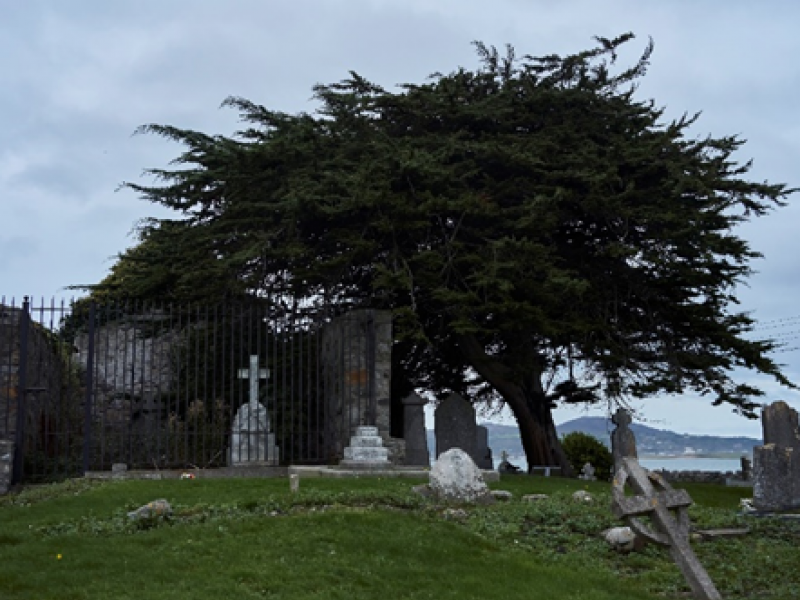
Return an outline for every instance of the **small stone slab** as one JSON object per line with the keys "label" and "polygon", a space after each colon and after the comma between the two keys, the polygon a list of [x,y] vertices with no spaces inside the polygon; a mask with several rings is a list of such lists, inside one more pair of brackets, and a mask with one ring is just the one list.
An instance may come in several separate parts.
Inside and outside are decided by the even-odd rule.
{"label": "small stone slab", "polygon": [[490,493],[496,500],[501,501],[510,501],[513,497],[512,492],[504,490],[491,490]]}
{"label": "small stone slab", "polygon": [[527,494],[522,496],[522,500],[526,502],[534,502],[547,499],[549,496],[546,494],[536,493],[538,494]]}
{"label": "small stone slab", "polygon": [[711,539],[716,538],[737,537],[746,535],[750,533],[750,528],[741,528],[737,529],[733,528],[724,529],[697,530],[694,532],[702,537]]}

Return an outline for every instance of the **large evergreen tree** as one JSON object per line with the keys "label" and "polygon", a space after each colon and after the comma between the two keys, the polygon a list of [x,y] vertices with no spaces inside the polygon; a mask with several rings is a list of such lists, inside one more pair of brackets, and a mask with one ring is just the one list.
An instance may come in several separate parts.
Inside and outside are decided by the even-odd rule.
{"label": "large evergreen tree", "polygon": [[393,309],[407,384],[442,392],[453,389],[503,399],[517,419],[529,464],[568,464],[558,442],[550,410],[560,402],[624,402],[626,398],[692,390],[751,417],[761,390],[734,380],[732,369],[743,367],[771,375],[784,385],[792,385],[768,356],[774,342],[747,340],[752,318],[737,310],[734,286],[751,273],[750,261],[760,255],[733,232],[736,224],[780,206],[793,189],[745,180],[750,164],[739,165],[732,157],[743,142],[736,137],[690,139],[686,133],[696,117],[664,122],[661,108],[636,98],[635,81],[645,73],[653,43],[633,67],[613,73],[617,49],[634,36],[628,34],[576,55],[514,58],[477,43],[482,65],[388,91],[354,73],[346,81],[314,88],[321,106],[317,114],[283,114],[235,97],[225,103],[239,110],[248,128],[229,138],[154,124],[141,128],[187,145],[175,168],[149,171],[161,180],[150,186],[127,184],[146,199],[180,211],[180,220],[148,222],[141,247],[121,257],[114,289],[193,298],[262,297],[277,304],[312,310],[322,304]]}

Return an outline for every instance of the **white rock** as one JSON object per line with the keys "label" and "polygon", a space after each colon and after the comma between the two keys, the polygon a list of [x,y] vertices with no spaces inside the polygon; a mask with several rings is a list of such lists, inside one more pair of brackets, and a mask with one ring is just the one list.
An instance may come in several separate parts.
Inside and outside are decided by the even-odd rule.
{"label": "white rock", "polygon": [[430,472],[430,487],[434,496],[441,500],[452,502],[492,504],[495,500],[485,483],[480,470],[470,456],[460,448],[453,448],[440,455]]}
{"label": "white rock", "polygon": [[605,531],[604,538],[617,552],[628,553],[634,549],[636,537],[635,533],[628,527],[616,527]]}
{"label": "white rock", "polygon": [[572,496],[573,500],[589,503],[593,501],[593,496],[588,492],[583,490],[579,490],[574,492]]}

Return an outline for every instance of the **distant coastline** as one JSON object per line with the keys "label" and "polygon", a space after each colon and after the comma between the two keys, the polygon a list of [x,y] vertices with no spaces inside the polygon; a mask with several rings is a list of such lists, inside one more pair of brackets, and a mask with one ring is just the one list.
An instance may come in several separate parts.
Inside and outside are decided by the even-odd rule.
{"label": "distant coastline", "polygon": [[744,456],[752,459],[752,449],[751,451],[738,453],[734,452],[703,453],[665,454],[644,453],[640,454],[640,458],[647,459],[661,459],[665,460],[676,459],[686,460],[699,459],[714,459],[737,460]]}

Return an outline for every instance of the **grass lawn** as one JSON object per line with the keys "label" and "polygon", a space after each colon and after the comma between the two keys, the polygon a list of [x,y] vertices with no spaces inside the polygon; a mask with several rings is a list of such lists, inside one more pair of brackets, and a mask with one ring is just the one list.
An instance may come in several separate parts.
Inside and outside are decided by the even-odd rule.
{"label": "grass lawn", "polygon": [[[464,513],[436,505],[412,493],[409,479],[302,479],[299,494],[290,494],[287,479],[216,479],[96,482],[77,480],[25,490],[21,494],[0,499],[0,598],[5,599],[193,599],[252,598],[411,599],[630,599],[685,598],[688,589],[665,549],[653,546],[627,556],[614,553],[598,535],[603,529],[617,525],[609,509],[609,485],[556,478],[513,476],[491,486],[513,492],[514,500],[489,507],[464,507]],[[725,598],[791,599],[800,597],[800,523],[738,517],[738,500],[752,490],[706,485],[686,486],[696,503],[690,512],[696,528],[751,527],[749,536],[694,543],[695,550]],[[125,512],[162,496],[174,506],[172,518],[147,522],[130,522]],[[590,505],[571,501],[571,492],[587,488],[596,498]],[[547,500],[521,502],[522,494],[549,493]]]}

